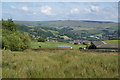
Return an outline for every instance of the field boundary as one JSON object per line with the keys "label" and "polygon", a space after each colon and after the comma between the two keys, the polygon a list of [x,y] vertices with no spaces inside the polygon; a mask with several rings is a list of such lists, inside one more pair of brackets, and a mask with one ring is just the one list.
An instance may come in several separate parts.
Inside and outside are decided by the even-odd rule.
{"label": "field boundary", "polygon": [[86,49],[87,50],[80,49],[70,49],[58,48],[41,48],[37,49],[31,49],[37,51],[41,50],[45,51],[50,50],[77,50],[85,52],[120,52],[120,50],[104,50],[92,49],[88,49],[90,50]]}

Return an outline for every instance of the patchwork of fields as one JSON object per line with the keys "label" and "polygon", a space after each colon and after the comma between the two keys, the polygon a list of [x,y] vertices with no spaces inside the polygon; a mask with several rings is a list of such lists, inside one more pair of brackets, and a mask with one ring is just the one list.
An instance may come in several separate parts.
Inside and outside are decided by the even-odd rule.
{"label": "patchwork of fields", "polygon": [[76,50],[57,50],[51,51],[53,50],[43,51],[37,51],[27,50],[23,52],[15,52],[4,50],[6,51],[2,51],[2,62],[3,60],[2,69],[2,77],[5,78],[114,78],[118,77],[118,56],[116,52],[108,52],[110,53],[104,52],[88,52]]}

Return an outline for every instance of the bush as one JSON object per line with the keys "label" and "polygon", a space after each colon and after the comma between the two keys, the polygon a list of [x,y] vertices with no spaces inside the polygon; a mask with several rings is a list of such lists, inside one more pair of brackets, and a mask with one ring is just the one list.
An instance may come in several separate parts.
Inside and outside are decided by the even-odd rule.
{"label": "bush", "polygon": [[83,45],[87,45],[84,41],[83,44]]}
{"label": "bush", "polygon": [[87,47],[85,48],[90,49],[96,49],[97,48],[91,41],[91,44],[87,45]]}
{"label": "bush", "polygon": [[79,49],[84,49],[81,47],[79,47]]}
{"label": "bush", "polygon": [[38,37],[38,42],[45,42],[45,41],[41,36],[39,39]]}
{"label": "bush", "polygon": [[[14,27],[11,27],[10,25],[13,25],[6,21],[6,23],[4,22],[5,25],[3,26],[3,27],[6,27],[6,28],[3,28],[3,30],[2,30],[2,49],[8,49],[13,51],[21,51],[26,49],[29,48],[29,42],[30,42],[30,38],[29,35],[27,33],[23,33],[23,34],[20,31],[16,30],[16,28],[14,24]],[[8,26],[12,28],[7,28]],[[7,26],[4,26],[7,25]],[[13,22],[12,22],[13,23]],[[8,23],[9,23],[9,24]]]}
{"label": "bush", "polygon": [[78,45],[78,43],[74,43],[74,45]]}
{"label": "bush", "polygon": [[2,44],[2,48],[7,49],[9,49],[13,51],[21,51],[26,49],[29,48],[29,44],[30,40],[28,36],[29,35],[21,34],[20,32],[16,32],[11,34],[10,35],[6,34],[3,35],[2,42],[3,40]]}

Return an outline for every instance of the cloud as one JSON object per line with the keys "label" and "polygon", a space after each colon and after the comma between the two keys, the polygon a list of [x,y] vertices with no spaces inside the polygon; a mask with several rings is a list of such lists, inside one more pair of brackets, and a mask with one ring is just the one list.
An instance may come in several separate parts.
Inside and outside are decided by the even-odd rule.
{"label": "cloud", "polygon": [[95,5],[91,5],[90,7],[90,11],[93,12],[98,12],[100,8],[100,7]]}
{"label": "cloud", "polygon": [[92,10],[88,8],[84,8],[85,12],[90,13],[91,11]]}
{"label": "cloud", "polygon": [[42,6],[40,10],[42,11],[40,12],[46,15],[54,15],[56,14],[52,13],[52,8],[48,6]]}
{"label": "cloud", "polygon": [[16,8],[16,7],[12,5],[13,6],[9,6],[14,9]]}
{"label": "cloud", "polygon": [[[22,20],[66,20],[70,19],[80,20],[84,19],[83,20],[87,19],[94,20],[113,20],[118,19],[117,17],[118,11],[117,13],[118,9],[117,7],[118,3],[100,3],[94,2],[88,3],[84,2],[86,3],[68,3],[62,2],[64,3],[3,3],[2,7],[3,9],[3,16],[4,14],[3,19],[4,17],[6,18],[10,18],[11,16],[15,19]],[[9,13],[10,14],[5,14],[5,13]],[[114,11],[114,16],[113,14]]]}
{"label": "cloud", "polygon": [[79,13],[79,9],[77,8],[72,8],[70,12],[72,13],[70,14],[78,14]]}
{"label": "cloud", "polygon": [[24,6],[21,8],[21,9],[25,11],[28,11],[29,10],[28,7]]}
{"label": "cloud", "polygon": [[35,15],[38,13],[34,12],[32,13]]}

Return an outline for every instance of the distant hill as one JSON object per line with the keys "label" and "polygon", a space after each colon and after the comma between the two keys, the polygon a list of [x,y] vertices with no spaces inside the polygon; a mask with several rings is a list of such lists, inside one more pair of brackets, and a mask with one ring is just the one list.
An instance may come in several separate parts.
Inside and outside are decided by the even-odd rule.
{"label": "distant hill", "polygon": [[17,28],[24,32],[27,32],[37,37],[38,36],[40,36],[44,38],[51,37],[58,40],[59,39],[60,41],[64,41],[62,40],[63,36],[65,36],[70,39],[80,39],[80,36],[85,36],[96,35],[96,36],[100,35],[104,35],[104,34],[106,35],[110,33],[110,34],[114,34],[115,30],[117,33],[118,29],[118,24],[113,22],[96,21],[87,21],[71,20],[59,20],[55,21],[13,21],[17,24]]}
{"label": "distant hill", "polygon": [[86,21],[72,20],[58,20],[54,21],[13,21],[17,24],[29,25],[40,26],[54,27],[58,28],[69,27],[75,28],[76,27],[87,27],[85,28],[94,27],[92,28],[97,27],[110,27],[117,26],[117,23],[111,22],[97,21]]}

